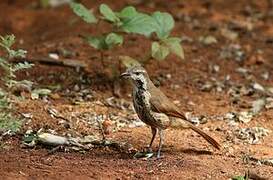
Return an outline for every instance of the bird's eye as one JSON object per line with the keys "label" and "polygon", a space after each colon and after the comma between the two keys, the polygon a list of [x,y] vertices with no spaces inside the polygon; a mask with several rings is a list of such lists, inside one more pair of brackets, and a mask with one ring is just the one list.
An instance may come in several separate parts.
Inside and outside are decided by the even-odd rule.
{"label": "bird's eye", "polygon": [[138,72],[134,73],[138,76],[140,75],[140,72]]}

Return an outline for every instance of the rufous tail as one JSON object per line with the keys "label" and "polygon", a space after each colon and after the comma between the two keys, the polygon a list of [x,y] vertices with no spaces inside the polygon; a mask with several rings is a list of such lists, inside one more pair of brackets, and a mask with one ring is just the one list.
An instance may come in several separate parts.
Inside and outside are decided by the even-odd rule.
{"label": "rufous tail", "polygon": [[200,129],[194,126],[195,125],[190,125],[190,128],[200,135],[208,142],[217,149],[219,150],[221,149],[221,145],[213,138],[206,133]]}
{"label": "rufous tail", "polygon": [[189,122],[185,121],[176,118],[172,120],[171,124],[171,128],[178,129],[189,129],[189,128],[191,129],[200,135],[208,142],[217,149],[219,150],[221,149],[221,145],[213,138],[203,131]]}

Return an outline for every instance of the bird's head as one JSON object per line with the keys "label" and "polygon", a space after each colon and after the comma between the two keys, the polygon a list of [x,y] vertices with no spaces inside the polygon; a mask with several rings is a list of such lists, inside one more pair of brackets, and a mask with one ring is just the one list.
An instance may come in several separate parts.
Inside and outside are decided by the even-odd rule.
{"label": "bird's head", "polygon": [[143,88],[147,88],[147,82],[149,81],[149,77],[148,74],[144,68],[140,66],[131,66],[133,67],[128,68],[125,72],[121,74],[121,77],[127,78],[132,80],[133,84],[138,87],[141,88],[141,87]]}

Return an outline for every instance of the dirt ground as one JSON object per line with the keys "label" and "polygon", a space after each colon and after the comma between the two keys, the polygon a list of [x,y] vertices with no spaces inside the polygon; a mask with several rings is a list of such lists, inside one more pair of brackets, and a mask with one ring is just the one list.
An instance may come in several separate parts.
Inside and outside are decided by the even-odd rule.
{"label": "dirt ground", "polygon": [[[48,132],[54,132],[60,135],[83,136],[92,134],[99,135],[99,130],[91,116],[103,115],[104,119],[111,119],[113,129],[106,137],[121,142],[126,142],[132,145],[134,149],[143,150],[151,138],[150,129],[142,125],[136,126],[137,119],[130,106],[130,86],[126,81],[120,81],[121,97],[114,96],[118,82],[111,76],[109,67],[117,63],[118,55],[128,55],[135,58],[143,58],[143,52],[150,48],[150,42],[139,36],[127,37],[124,45],[106,52],[108,67],[103,67],[99,60],[100,54],[81,39],[80,35],[107,32],[108,24],[102,24],[98,26],[89,25],[78,19],[67,5],[54,8],[38,8],[36,1],[22,0],[1,0],[0,5],[0,35],[13,33],[17,38],[16,47],[28,50],[27,58],[33,59],[35,67],[25,72],[18,74],[18,78],[32,80],[35,88],[58,86],[48,98],[33,100],[27,95],[16,102],[16,112],[21,113],[31,113],[31,118],[25,121],[21,132],[16,136],[2,138],[4,145],[0,151],[0,179],[228,179],[248,172],[253,179],[273,179],[273,167],[253,161],[250,156],[261,160],[273,158],[273,136],[270,132],[256,143],[249,143],[237,137],[234,129],[262,127],[273,131],[273,108],[264,108],[247,123],[237,122],[233,125],[225,119],[227,113],[249,111],[254,100],[268,98],[273,95],[249,87],[256,83],[264,87],[273,87],[273,10],[268,1],[231,0],[227,1],[220,0],[162,1],[127,0],[113,1],[80,1],[97,12],[100,3],[105,3],[117,10],[127,5],[132,5],[145,12],[166,11],[174,16],[176,23],[173,35],[184,38],[182,42],[185,53],[185,61],[171,55],[164,61],[151,60],[145,66],[153,81],[185,112],[190,112],[197,117],[203,116],[207,119],[205,123],[201,123],[199,127],[217,139],[224,147],[219,151],[215,150],[192,131],[167,130],[161,159],[133,159],[134,153],[108,147],[96,147],[84,152],[58,150],[52,154],[48,154],[49,149],[39,146],[32,148],[27,148],[22,145],[22,138],[26,131],[30,129],[37,131],[42,128]],[[39,63],[34,60],[46,57],[51,53],[57,53],[61,59],[72,59],[87,64],[86,69],[82,69]],[[65,123],[48,112],[49,108],[55,109],[70,121]],[[206,42],[200,38],[210,36],[218,41],[214,43]],[[235,50],[231,56],[223,55],[230,46]],[[236,99],[232,90],[237,89],[240,96]],[[153,148],[156,152],[158,144],[156,140]],[[251,92],[243,93],[243,87],[245,92],[251,88]],[[68,56],[63,50],[70,52]],[[228,33],[222,33],[228,29]]]}

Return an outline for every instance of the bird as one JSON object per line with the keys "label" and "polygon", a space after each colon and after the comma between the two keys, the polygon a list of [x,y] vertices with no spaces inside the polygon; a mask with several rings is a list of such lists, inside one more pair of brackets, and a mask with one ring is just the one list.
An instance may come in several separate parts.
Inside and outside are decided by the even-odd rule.
{"label": "bird", "polygon": [[184,114],[180,112],[178,107],[158,88],[151,81],[147,72],[143,67],[139,65],[135,65],[127,68],[125,72],[120,75],[121,78],[125,78],[130,79],[133,87],[132,95],[133,103],[134,108],[138,116],[138,118],[151,128],[152,136],[151,141],[148,147],[151,152],[152,150],[152,145],[156,136],[157,132],[159,132],[159,145],[157,153],[157,158],[160,158],[164,135],[163,132],[166,129],[191,129],[200,135],[209,143],[214,147],[219,150],[221,149],[221,145],[213,138],[203,131],[194,125],[186,118]]}

